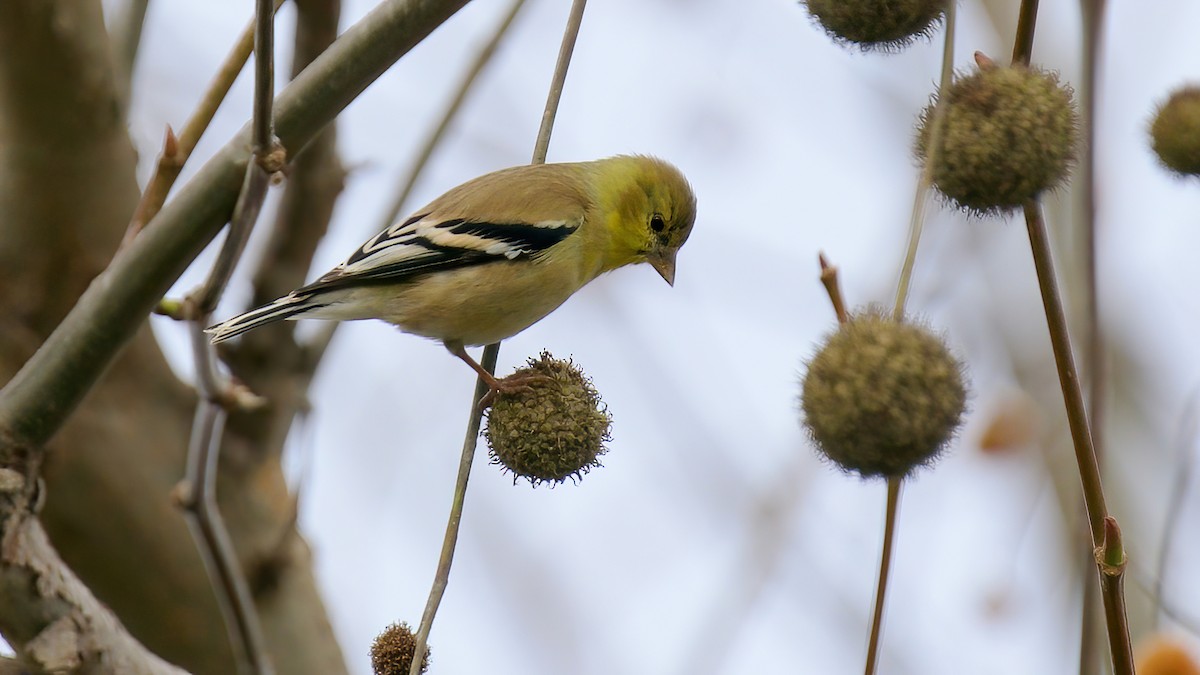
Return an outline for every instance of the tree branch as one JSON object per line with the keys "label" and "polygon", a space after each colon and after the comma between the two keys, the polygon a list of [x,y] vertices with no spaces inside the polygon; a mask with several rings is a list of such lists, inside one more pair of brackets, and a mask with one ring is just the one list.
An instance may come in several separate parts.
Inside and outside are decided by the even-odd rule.
{"label": "tree branch", "polygon": [[185,673],[148,651],[129,634],[117,619],[66,566],[51,545],[39,521],[29,513],[26,495],[0,492],[0,579],[0,604],[7,610],[0,615],[0,629],[14,644],[23,663],[46,672],[104,672],[175,675]]}
{"label": "tree branch", "polygon": [[[61,425],[178,276],[227,221],[237,195],[248,156],[249,132],[245,129],[229,143],[159,212],[154,225],[114,258],[111,265],[92,284],[58,328],[0,393],[0,429],[15,442],[37,447],[46,441]],[[390,0],[379,5],[298,77],[277,99],[276,130],[284,146],[294,155],[380,74],[469,0]]]}
{"label": "tree branch", "polygon": [[[337,132],[334,124],[327,126],[290,165],[287,187],[253,280],[252,306],[262,305],[304,284],[317,246],[327,231],[337,198],[341,194],[346,173],[337,153]],[[306,404],[305,396],[316,362],[310,362],[294,337],[295,322],[276,322],[252,332],[219,352],[236,376],[269,402],[261,410],[231,414],[227,427],[227,444],[243,447],[241,455],[252,461],[279,454],[294,417]],[[292,75],[293,79],[332,44],[336,37],[341,0],[295,0],[297,19]]]}
{"label": "tree branch", "polygon": [[[0,606],[4,606],[3,630],[17,650],[41,649],[40,631],[54,629],[48,636],[78,634],[87,650],[84,660],[133,641],[47,546],[45,556],[29,552],[45,538],[31,499],[42,460],[42,445],[54,434],[142,325],[150,309],[228,218],[249,156],[248,130],[234,138],[156,218],[157,223],[117,256],[80,297],[79,293],[115,245],[122,230],[94,228],[81,237],[79,223],[127,223],[136,197],[132,148],[119,115],[79,115],[79,109],[120,111],[106,40],[98,2],[76,3],[0,3],[0,100],[8,101],[0,118],[0,152],[8,179],[0,193],[4,217],[0,235],[0,268],[18,270],[28,297],[0,288],[0,303],[22,331],[15,337],[4,331],[3,342],[23,354],[79,298],[73,309],[0,394],[0,469],[18,475],[18,484],[0,505]],[[394,0],[381,5],[278,99],[278,133],[289,148],[299,149],[386,68],[468,1]],[[104,200],[68,199],[45,186],[65,183],[89,188],[79,193]],[[143,332],[133,369],[159,365],[143,347],[154,349]],[[153,667],[118,661],[118,672],[157,672]],[[96,446],[74,433],[68,446],[85,453]],[[160,509],[154,504],[136,515],[136,528]],[[61,229],[21,231],[29,223],[51,223]],[[45,566],[33,568],[11,554],[17,541],[19,554]],[[164,534],[166,525],[157,521],[142,539]],[[128,467],[122,458],[101,471],[119,472]],[[272,604],[293,612],[297,603],[289,600]],[[306,554],[299,542],[291,548],[298,561]],[[286,593],[305,581],[284,579]],[[308,664],[328,673],[333,663]],[[148,477],[136,472],[128,477],[134,484]],[[103,397],[108,402],[122,398],[116,390]],[[47,251],[45,260],[34,260],[34,251]]]}

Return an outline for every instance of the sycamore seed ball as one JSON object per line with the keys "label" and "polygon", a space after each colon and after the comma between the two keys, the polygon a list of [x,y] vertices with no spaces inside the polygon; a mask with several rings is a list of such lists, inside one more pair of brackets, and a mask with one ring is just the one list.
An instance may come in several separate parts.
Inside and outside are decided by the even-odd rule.
{"label": "sycamore seed ball", "polygon": [[610,440],[611,418],[592,383],[573,362],[554,359],[548,352],[542,352],[538,359],[529,359],[527,366],[515,372],[515,377],[542,376],[529,380],[528,389],[498,396],[488,412],[486,436],[492,463],[501,465],[518,477],[525,477],[534,487],[542,482],[561,483],[568,478],[577,479],[600,464],[598,459],[606,450],[605,444]]}
{"label": "sycamore seed ball", "polygon": [[[416,649],[416,637],[406,622],[388,625],[375,639],[370,650],[372,668],[375,675],[408,675]],[[428,670],[430,650],[426,647],[420,671],[424,673]]]}
{"label": "sycamore seed ball", "polygon": [[966,394],[962,367],[940,338],[920,325],[895,320],[873,309],[856,315],[829,336],[810,363],[803,380],[801,404],[806,427],[821,453],[845,470],[865,476],[902,477],[937,458],[954,434],[964,413]]}
{"label": "sycamore seed ball", "polygon": [[1167,101],[1159,107],[1151,127],[1151,134],[1154,150],[1162,163],[1173,172],[1184,175],[1200,175],[1200,86],[1190,86],[1175,91]]}
{"label": "sycamore seed ball", "polygon": [[904,47],[916,40],[931,35],[942,19],[948,0],[806,0],[805,3],[810,14],[834,41],[868,50],[894,51]]}
{"label": "sycamore seed ball", "polygon": [[[981,216],[1012,211],[1033,198],[1064,183],[1075,159],[1078,140],[1078,118],[1071,89],[1061,84],[1055,74],[1023,66],[999,67],[992,65],[957,78],[946,93],[936,97],[947,105],[940,152],[936,155],[932,173],[933,183],[940,193],[965,211]],[[915,151],[922,164],[928,160],[934,110],[932,102],[920,118]]]}

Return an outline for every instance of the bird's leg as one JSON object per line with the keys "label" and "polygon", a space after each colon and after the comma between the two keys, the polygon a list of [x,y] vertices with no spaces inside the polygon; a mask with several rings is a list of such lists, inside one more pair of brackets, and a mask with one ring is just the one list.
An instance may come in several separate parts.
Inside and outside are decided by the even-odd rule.
{"label": "bird's leg", "polygon": [[500,380],[490,373],[469,355],[462,343],[457,343],[446,342],[445,346],[449,352],[461,360],[473,369],[492,391],[501,391],[504,387]]}
{"label": "bird's leg", "polygon": [[490,389],[480,401],[480,405],[484,408],[488,407],[495,399],[498,394],[510,394],[528,390],[531,382],[550,380],[547,376],[531,374],[515,375],[500,379],[491,374],[468,354],[463,344],[446,342],[445,345],[448,351],[471,367]]}

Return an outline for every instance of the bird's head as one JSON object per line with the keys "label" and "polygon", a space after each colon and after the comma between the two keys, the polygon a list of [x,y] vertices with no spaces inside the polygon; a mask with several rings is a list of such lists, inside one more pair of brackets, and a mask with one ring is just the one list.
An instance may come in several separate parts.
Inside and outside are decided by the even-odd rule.
{"label": "bird's head", "polygon": [[687,180],[679,170],[667,162],[651,157],[642,156],[630,157],[625,156],[611,159],[626,164],[617,172],[627,182],[618,207],[623,225],[624,242],[632,251],[632,259],[628,262],[647,262],[671,285],[674,281],[676,255],[691,233],[696,215],[696,198]]}

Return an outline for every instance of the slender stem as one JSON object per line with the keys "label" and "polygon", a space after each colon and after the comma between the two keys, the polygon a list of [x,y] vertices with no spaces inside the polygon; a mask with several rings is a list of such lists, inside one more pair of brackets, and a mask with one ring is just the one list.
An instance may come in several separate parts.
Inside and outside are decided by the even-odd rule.
{"label": "slender stem", "polygon": [[889,477],[887,483],[887,497],[884,535],[876,594],[866,662],[864,671],[865,675],[874,675],[877,671],[879,647],[881,641],[883,613],[889,577],[900,495],[904,477]]}
{"label": "slender stem", "polygon": [[[1089,374],[1088,403],[1094,445],[1098,463],[1103,467],[1104,450],[1103,441],[1106,385],[1105,342],[1099,311],[1095,208],[1096,194],[1094,155],[1096,106],[1096,89],[1099,50],[1103,27],[1105,0],[1080,0],[1083,29],[1083,70],[1079,91],[1081,101],[1083,141],[1077,175],[1080,197],[1077,213],[1077,229],[1082,239],[1085,270],[1085,304],[1086,330],[1085,371]],[[1080,675],[1092,675],[1099,672],[1102,651],[1098,624],[1099,587],[1091,581],[1089,569],[1094,562],[1089,558],[1082,560],[1083,599],[1081,605]]]}
{"label": "slender stem", "polygon": [[252,123],[255,161],[248,164],[240,196],[230,221],[230,230],[205,283],[194,297],[199,313],[203,315],[211,314],[224,291],[240,258],[263,204],[269,183],[269,177],[263,165],[263,158],[277,146],[273,129],[273,80],[274,76],[273,41],[273,23],[274,7],[273,0],[256,0],[256,15],[254,25],[255,76]]}
{"label": "slender stem", "polygon": [[1069,425],[1081,478],[1093,545],[1100,546],[1104,533],[1104,518],[1108,515],[1099,468],[1087,419],[1087,413],[1075,363],[1063,303],[1057,283],[1049,240],[1040,205],[1036,200],[1025,204],[1025,217],[1041,294],[1045,308],[1051,343],[1068,416]]}
{"label": "slender stem", "polygon": [[1099,458],[1103,455],[1102,440],[1105,390],[1107,375],[1105,365],[1105,342],[1099,313],[1097,245],[1095,154],[1095,122],[1097,109],[1096,86],[1097,81],[1099,44],[1102,34],[1105,4],[1104,0],[1082,0],[1084,27],[1084,66],[1080,90],[1083,140],[1077,172],[1077,178],[1081,193],[1078,215],[1084,250],[1086,280],[1087,350],[1087,370],[1090,376],[1088,401],[1092,424],[1093,440]]}
{"label": "slender stem", "polygon": [[212,347],[200,321],[192,321],[190,331],[197,369],[197,378],[202,397],[198,403],[187,455],[185,479],[178,491],[180,504],[208,574],[214,586],[214,596],[224,619],[240,672],[263,674],[272,672],[261,627],[251,594],[230,536],[219,511],[215,488],[221,438],[227,414],[219,402],[220,386],[213,364]]}
{"label": "slender stem", "polygon": [[[481,375],[476,382],[452,506],[437,570],[417,635],[413,661],[408,675],[419,675],[422,661],[419,655],[424,655],[434,618],[447,584],[459,528],[471,462],[477,445],[483,410],[479,404],[490,389]],[[587,0],[574,0],[568,20],[533,155],[533,164],[544,163],[559,102]],[[494,374],[499,352],[500,342],[485,346],[480,365],[489,373]]]}
{"label": "slender stem", "polygon": [[256,161],[247,164],[243,190],[231,220],[230,231],[204,284],[185,301],[190,320],[189,325],[198,388],[200,395],[187,454],[185,478],[180,491],[180,502],[211,581],[238,661],[240,672],[263,674],[272,672],[259,619],[239,560],[218,507],[215,488],[222,433],[227,414],[222,403],[227,385],[216,369],[213,347],[203,329],[208,324],[211,313],[226,285],[260,209],[267,187],[267,177]]}
{"label": "slender stem", "polygon": [[839,323],[844,324],[850,319],[840,288],[837,267],[830,264],[823,253],[819,253],[818,259],[821,270],[820,279],[829,297]]}
{"label": "slender stem", "polygon": [[[899,500],[904,476],[888,477],[884,535],[881,555],[881,559],[865,666],[865,675],[873,675],[877,671],[879,648],[881,643],[883,615],[898,513]],[[829,264],[824,255],[820,254],[819,259],[821,267],[821,280],[827,291],[840,323],[845,324],[848,320],[838,281],[837,268]]]}
{"label": "slender stem", "polygon": [[[1099,465],[1092,440],[1083,395],[1074,361],[1065,312],[1057,284],[1049,242],[1040,204],[1034,199],[1024,205],[1025,217],[1054,354],[1083,489],[1084,501],[1098,565],[1103,567],[1100,557],[1109,560],[1125,557],[1123,550],[1113,550],[1121,546],[1120,538],[1106,537],[1106,522],[1110,520],[1103,490]],[[1116,675],[1132,674],[1132,665],[1125,669],[1124,655],[1130,651],[1128,630],[1125,624],[1125,607],[1120,582],[1106,581],[1102,586],[1110,649]],[[1101,569],[1103,578],[1111,573]]]}
{"label": "slender stem", "polygon": [[[418,179],[422,174],[429,160],[444,138],[446,133],[481,73],[493,57],[526,0],[514,0],[505,16],[497,26],[490,39],[477,54],[468,69],[463,75],[453,96],[440,117],[440,121],[432,133],[427,136],[410,167],[404,181],[391,206],[377,230],[382,230],[394,223],[399,218]],[[335,326],[337,322],[329,322]]]}
{"label": "slender stem", "polygon": [[245,186],[232,220],[229,234],[205,283],[185,304],[192,308],[190,327],[200,400],[188,449],[184,496],[181,502],[210,576],[243,672],[262,674],[273,672],[256,610],[239,560],[220,513],[216,498],[217,467],[226,412],[222,406],[228,385],[216,370],[213,347],[203,329],[210,321],[211,313],[226,285],[262,205],[268,182],[267,176],[256,161],[247,165]]}
{"label": "slender stem", "polygon": [[230,230],[205,283],[188,299],[194,313],[190,326],[200,399],[188,451],[183,505],[214,587],[242,672],[258,675],[266,675],[273,672],[257,612],[237,554],[220,512],[216,494],[217,473],[226,411],[221,407],[222,393],[229,385],[216,369],[214,349],[203,331],[235,268],[259,214],[268,188],[269,176],[263,165],[263,158],[275,144],[272,119],[273,95],[273,0],[256,0],[255,51],[256,55],[254,111],[252,123],[255,161],[247,163],[243,186],[230,221]]}
{"label": "slender stem", "polygon": [[945,31],[937,100],[933,112],[926,160],[921,172],[914,198],[905,256],[898,281],[894,305],[894,318],[900,321],[903,317],[925,217],[925,209],[936,163],[941,152],[947,106],[944,99],[952,83],[957,2],[949,2],[945,11]]}
{"label": "slender stem", "polygon": [[1038,0],[1022,0],[1019,12],[1016,34],[1012,56],[1013,65],[1019,64],[1026,65],[1030,63],[1033,45],[1038,7]]}
{"label": "slender stem", "polygon": [[561,96],[565,85],[565,80],[579,32],[587,0],[574,0],[568,19],[551,83],[532,157],[531,164],[544,164],[547,157],[550,139]]}
{"label": "slender stem", "polygon": [[[423,659],[419,655],[425,654],[429,634],[438,608],[447,586],[461,522],[466,490],[476,448],[476,443],[481,427],[481,418],[478,405],[472,405],[462,449],[454,494],[435,577],[416,637],[413,662],[410,668],[410,675],[419,675]],[[485,350],[481,364],[487,371],[494,372],[498,350],[490,354]],[[472,400],[479,401],[490,390],[484,379],[478,378]]]}
{"label": "slender stem", "polygon": [[[177,136],[168,126],[167,139],[156,163],[155,171],[148,182],[126,232],[122,247],[126,247],[139,232],[157,215],[188,158],[224,100],[254,48],[255,34],[255,21],[248,24],[227,56],[191,115]],[[272,8],[277,10],[284,0],[273,0]]]}
{"label": "slender stem", "polygon": [[[948,105],[946,99],[952,82],[956,18],[956,2],[949,2],[945,11],[945,32],[937,101],[934,107],[926,159],[915,193],[906,252],[898,282],[893,312],[893,319],[900,322],[904,317],[906,303],[924,221],[927,198],[932,181],[934,168],[940,154]],[[874,675],[877,669],[887,585],[889,576],[903,476],[888,477],[884,535],[877,587],[864,672],[868,675]]]}
{"label": "slender stem", "polygon": [[256,17],[254,35],[255,70],[253,119],[252,123],[254,148],[256,154],[261,155],[266,153],[273,140],[273,120],[274,60],[273,0],[256,0]]}
{"label": "slender stem", "polygon": [[1105,619],[1109,635],[1114,675],[1133,675],[1135,671],[1133,653],[1123,591],[1124,574],[1128,563],[1124,550],[1121,531],[1115,518],[1109,516],[1104,519],[1104,541],[1096,552],[1100,575],[1101,596],[1103,600]]}
{"label": "slender stem", "polygon": [[230,229],[220,251],[204,284],[193,294],[193,299],[200,314],[209,315],[215,308],[228,283],[244,249],[254,224],[261,210],[269,184],[269,177],[256,161],[247,165],[242,194],[230,223]]}

